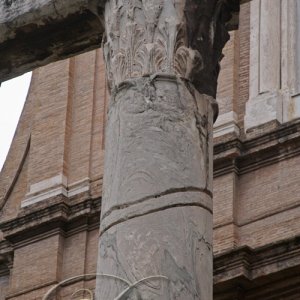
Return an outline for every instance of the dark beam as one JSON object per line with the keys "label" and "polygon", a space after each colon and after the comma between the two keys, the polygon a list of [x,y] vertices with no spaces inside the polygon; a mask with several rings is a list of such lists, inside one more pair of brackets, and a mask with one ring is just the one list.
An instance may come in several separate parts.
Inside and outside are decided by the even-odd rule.
{"label": "dark beam", "polygon": [[[103,21],[103,11],[106,0],[41,0],[37,1],[27,0],[0,0],[0,82],[2,82],[49,63],[100,47],[104,30]],[[238,15],[233,13],[233,19],[229,23],[230,29],[235,29],[238,21]],[[240,0],[242,4],[251,0]]]}
{"label": "dark beam", "polygon": [[0,82],[20,75],[37,67],[42,66],[54,61],[67,58],[73,55],[100,47],[104,28],[101,20],[104,0],[41,0],[37,1],[27,0],[2,0],[0,3]]}

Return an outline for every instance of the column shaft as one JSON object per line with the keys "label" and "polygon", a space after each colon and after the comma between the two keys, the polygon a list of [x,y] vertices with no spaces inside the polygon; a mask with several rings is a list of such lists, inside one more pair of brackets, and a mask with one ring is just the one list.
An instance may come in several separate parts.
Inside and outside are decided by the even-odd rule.
{"label": "column shaft", "polygon": [[[172,281],[169,287],[165,282],[155,281],[139,287],[141,299],[211,299],[212,291],[212,188],[212,144],[211,139],[213,115],[210,98],[199,94],[195,89],[192,94],[186,84],[176,77],[160,76],[153,79],[149,77],[132,80],[125,84],[112,100],[107,126],[105,182],[100,230],[100,252],[98,273],[113,274],[133,282],[152,275],[165,275]],[[127,286],[111,281],[99,283],[101,299],[113,299]]]}
{"label": "column shaft", "polygon": [[[222,49],[229,36],[225,27],[229,16],[221,13],[225,1],[165,0],[109,0],[105,6],[106,36],[104,51],[111,97],[106,131],[104,187],[100,231],[98,273],[117,276],[132,283],[149,276],[162,275],[169,279],[150,280],[127,293],[122,299],[177,299],[188,300],[193,299],[212,300],[212,126],[217,107],[214,99]],[[114,300],[128,285],[120,280],[98,278],[96,299]],[[231,7],[238,2],[231,0]]]}

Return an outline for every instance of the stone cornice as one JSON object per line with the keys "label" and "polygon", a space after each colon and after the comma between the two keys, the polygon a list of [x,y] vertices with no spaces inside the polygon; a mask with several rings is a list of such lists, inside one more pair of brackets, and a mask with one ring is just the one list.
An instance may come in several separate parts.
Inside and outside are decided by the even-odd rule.
{"label": "stone cornice", "polygon": [[[216,295],[216,299],[232,299],[225,296],[232,291],[242,290],[245,294],[247,291],[252,292],[252,288],[255,287],[255,291],[263,293],[264,289],[260,287],[272,284],[272,289],[274,289],[274,282],[283,282],[287,280],[290,285],[295,285],[298,277],[294,275],[300,273],[300,235],[292,238],[274,243],[255,249],[250,248],[246,246],[225,252],[214,256],[214,290]],[[8,241],[2,241],[0,244],[0,275],[5,275],[9,273],[9,269],[13,258],[13,252],[12,247]],[[39,239],[57,232],[51,231],[48,227],[48,231],[43,234],[35,232],[32,238],[25,237],[26,241],[17,241],[17,236],[10,237],[15,247],[29,243],[33,241],[34,235]],[[64,230],[60,229],[60,233],[69,235],[73,234],[66,229],[66,223],[63,227],[61,222],[57,227],[64,228]],[[282,289],[282,285],[278,283],[278,289]],[[80,208],[77,205],[74,208],[75,211]],[[220,292],[223,296],[219,297]],[[72,227],[70,222],[70,228]]]}
{"label": "stone cornice", "polygon": [[0,228],[4,234],[5,239],[11,243],[14,247],[14,248],[29,242],[47,237],[57,233],[67,236],[83,230],[91,230],[99,227],[101,199],[97,198],[95,199],[87,199],[79,201],[70,202],[62,196],[58,196],[48,200],[41,205],[36,205],[20,213],[18,217],[12,220],[0,223]]}
{"label": "stone cornice", "polygon": [[[214,287],[216,295],[221,294],[225,295],[226,291],[235,290],[239,288],[246,292],[254,287],[257,294],[260,290],[260,286],[266,286],[274,282],[282,282],[288,280],[287,284],[294,285],[298,279],[298,285],[300,281],[299,276],[294,276],[300,272],[300,236],[267,245],[257,249],[252,249],[248,247],[243,247],[214,256]],[[220,297],[218,295],[217,299],[230,299],[232,298]],[[272,284],[274,295],[277,287]],[[282,289],[282,285],[278,283],[278,289]],[[261,288],[261,293],[265,290]]]}
{"label": "stone cornice", "polygon": [[236,135],[232,135],[223,142],[219,141],[214,147],[214,176],[216,177],[231,172],[235,172],[238,174],[243,174],[274,163],[300,154],[300,120],[282,125],[277,129],[254,138],[243,141],[236,137]]}

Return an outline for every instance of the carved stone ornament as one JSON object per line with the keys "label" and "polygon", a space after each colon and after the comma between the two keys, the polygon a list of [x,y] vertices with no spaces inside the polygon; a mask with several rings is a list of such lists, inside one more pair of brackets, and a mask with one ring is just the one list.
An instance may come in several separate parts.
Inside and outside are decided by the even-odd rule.
{"label": "carved stone ornament", "polygon": [[113,88],[125,80],[160,73],[164,73],[181,77],[194,83],[196,87],[200,92],[215,96],[217,78],[219,71],[219,62],[222,57],[222,50],[229,37],[226,27],[231,18],[231,12],[237,11],[239,7],[239,0],[118,0],[109,0],[106,5],[105,11],[106,35],[104,42],[104,54],[107,65],[107,72],[109,87]]}

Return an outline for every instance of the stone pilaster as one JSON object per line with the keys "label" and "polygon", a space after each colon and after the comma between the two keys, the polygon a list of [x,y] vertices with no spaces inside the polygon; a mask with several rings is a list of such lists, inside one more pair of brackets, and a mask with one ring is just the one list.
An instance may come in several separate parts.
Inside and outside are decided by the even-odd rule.
{"label": "stone pilaster", "polygon": [[282,1],[280,0],[253,0],[251,3],[251,22],[250,55],[250,91],[249,100],[246,105],[245,126],[246,131],[252,128],[268,123],[280,124],[300,117],[300,83],[299,70],[300,66],[299,39],[300,32],[299,28],[300,14],[300,6],[297,0]]}
{"label": "stone pilaster", "polygon": [[[130,291],[124,299],[193,299],[212,300],[212,125],[217,113],[215,98],[222,49],[228,38],[226,25],[230,20],[230,9],[238,10],[238,1],[152,0],[109,0],[105,7],[106,36],[104,51],[111,97],[107,123],[104,186],[100,231],[98,273],[115,275],[132,283],[150,276],[161,275],[169,278],[149,281]],[[96,299],[115,299],[127,286],[122,281],[98,278]]]}
{"label": "stone pilaster", "polygon": [[281,58],[282,81],[283,99],[283,122],[287,122],[300,117],[300,3],[296,0],[282,1],[282,27],[281,31],[282,37],[282,44],[281,48],[282,53]]}

